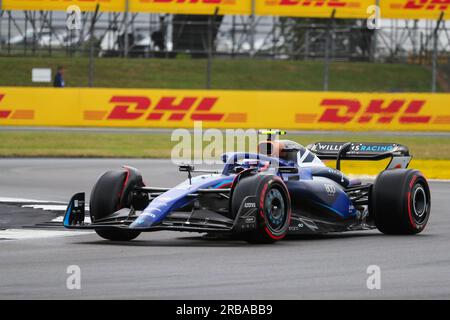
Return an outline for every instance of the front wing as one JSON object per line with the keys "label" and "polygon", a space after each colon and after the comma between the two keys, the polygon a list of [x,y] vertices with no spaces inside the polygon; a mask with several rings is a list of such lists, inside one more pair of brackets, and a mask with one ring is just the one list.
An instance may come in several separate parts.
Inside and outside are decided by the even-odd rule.
{"label": "front wing", "polygon": [[[129,226],[138,218],[142,211],[138,211],[131,208],[124,208],[113,213],[105,218],[94,221],[90,223],[85,223],[85,193],[77,193],[72,198],[67,208],[64,220],[64,227],[68,229],[89,229],[100,230],[123,229],[137,230],[146,232],[166,230],[194,232],[229,233],[240,233],[252,230],[256,228],[256,216],[257,208],[246,206],[245,203],[254,203],[254,200],[249,197],[242,203],[241,208],[235,218],[232,219],[222,214],[207,209],[193,210],[188,212],[178,211],[171,212],[160,224],[143,229],[133,229]],[[224,189],[219,191],[223,193]]]}

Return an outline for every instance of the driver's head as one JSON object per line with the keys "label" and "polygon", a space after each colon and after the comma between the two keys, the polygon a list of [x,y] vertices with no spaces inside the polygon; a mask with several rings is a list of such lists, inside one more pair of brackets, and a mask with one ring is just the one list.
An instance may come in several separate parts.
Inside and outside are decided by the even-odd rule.
{"label": "driver's head", "polygon": [[264,141],[259,143],[258,148],[258,153],[277,158],[282,158],[285,156],[285,152],[283,151],[284,147],[283,143],[279,141]]}

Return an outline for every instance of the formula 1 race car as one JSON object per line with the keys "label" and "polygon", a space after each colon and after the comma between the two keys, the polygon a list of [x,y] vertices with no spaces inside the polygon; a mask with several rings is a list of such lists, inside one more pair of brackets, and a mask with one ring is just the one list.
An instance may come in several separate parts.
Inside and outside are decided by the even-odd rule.
{"label": "formula 1 race car", "polygon": [[[266,131],[267,139],[259,144],[257,153],[227,153],[222,156],[224,167],[221,172],[194,169],[191,165],[180,165],[179,170],[187,173],[189,179],[172,188],[163,188],[145,185],[139,170],[125,166],[122,170],[106,172],[99,178],[92,191],[90,198],[90,223],[85,223],[85,193],[79,193],[73,196],[68,206],[64,220],[64,227],[71,229],[94,229],[100,237],[111,240],[126,241],[134,239],[142,232],[166,230],[195,232],[221,235],[228,233],[252,243],[271,243],[282,239],[288,234],[315,234],[372,229],[376,228],[386,234],[417,234],[424,230],[430,215],[430,190],[426,179],[419,171],[407,169],[411,159],[407,147],[393,143],[363,143],[319,142],[305,147],[293,141],[272,139],[283,131]],[[359,180],[352,180],[340,171],[341,160],[377,160],[391,158],[388,167],[378,175],[373,183],[363,183]],[[336,160],[336,169],[324,166],[324,160]],[[192,176],[196,172],[204,175]]]}

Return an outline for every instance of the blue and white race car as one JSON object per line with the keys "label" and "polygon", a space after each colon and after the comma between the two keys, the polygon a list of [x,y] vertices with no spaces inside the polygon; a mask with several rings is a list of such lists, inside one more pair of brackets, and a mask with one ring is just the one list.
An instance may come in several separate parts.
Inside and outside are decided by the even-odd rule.
{"label": "blue and white race car", "polygon": [[[85,223],[85,193],[79,193],[73,196],[68,206],[64,220],[64,227],[71,229],[94,229],[101,238],[117,241],[130,241],[143,232],[166,230],[194,232],[222,235],[228,233],[252,243],[272,243],[282,239],[288,234],[316,234],[360,230],[377,229],[386,234],[416,234],[424,230],[429,218],[431,201],[429,185],[420,171],[407,169],[412,158],[407,147],[393,143],[363,143],[319,142],[306,147],[290,140],[274,140],[272,136],[284,133],[280,131],[267,131],[268,139],[259,144],[258,153],[227,153],[222,156],[224,166],[222,172],[198,170],[189,165],[183,165],[178,169],[188,174],[187,180],[172,188],[163,188],[145,185],[139,170],[126,166],[120,170],[107,172],[99,178],[90,195],[90,223]],[[377,160],[391,158],[388,167],[378,175],[372,184],[350,179],[340,171],[341,160]],[[336,168],[326,167],[322,160],[336,160]],[[193,176],[195,172],[203,175]]]}

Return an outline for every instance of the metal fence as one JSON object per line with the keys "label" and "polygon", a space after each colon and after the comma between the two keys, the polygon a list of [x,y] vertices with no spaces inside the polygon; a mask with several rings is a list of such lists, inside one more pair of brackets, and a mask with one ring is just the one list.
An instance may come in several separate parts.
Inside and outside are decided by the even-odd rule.
{"label": "metal fence", "polygon": [[[435,67],[439,64],[447,64],[450,51],[450,32],[445,21],[399,20],[383,20],[381,30],[368,30],[365,20],[309,19],[278,17],[178,15],[107,13],[86,12],[81,14],[79,24],[76,29],[67,29],[68,18],[65,13],[46,11],[2,11],[0,15],[0,56],[65,56],[167,58],[172,58],[181,55],[187,55],[193,58],[227,58],[252,57],[271,59],[294,59],[298,60],[319,59],[325,61],[325,67],[331,61],[362,61],[395,62],[428,64]],[[328,89],[325,82],[324,89]]]}

